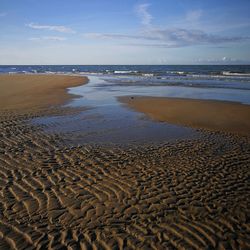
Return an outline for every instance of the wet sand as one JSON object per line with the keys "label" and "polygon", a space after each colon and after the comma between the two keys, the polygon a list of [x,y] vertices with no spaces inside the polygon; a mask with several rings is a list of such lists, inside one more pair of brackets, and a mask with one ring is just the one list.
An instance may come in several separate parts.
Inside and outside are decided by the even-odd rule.
{"label": "wet sand", "polygon": [[199,100],[176,98],[146,97],[121,97],[117,99],[126,104],[131,108],[137,111],[142,112],[154,119],[159,121],[163,121],[174,124],[189,126],[194,128],[228,132],[246,135],[250,135],[250,105],[245,105],[238,103],[221,101],[207,100]]}
{"label": "wet sand", "polygon": [[[101,145],[66,147],[63,141],[65,135],[45,133],[42,128],[27,122],[31,117],[40,115],[40,108],[20,112],[18,109],[0,111],[0,249],[172,249],[250,249],[250,191],[249,186],[250,138],[246,136],[227,135],[216,132],[206,132],[202,138],[155,145],[148,144],[133,146],[127,145],[114,147]],[[50,108],[43,109],[43,114],[54,112],[64,114],[65,108]]]}

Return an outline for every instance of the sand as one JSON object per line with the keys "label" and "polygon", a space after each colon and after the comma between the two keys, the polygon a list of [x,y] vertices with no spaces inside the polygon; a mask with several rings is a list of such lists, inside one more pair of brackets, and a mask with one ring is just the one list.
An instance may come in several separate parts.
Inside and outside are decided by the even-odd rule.
{"label": "sand", "polygon": [[[35,126],[28,122],[32,117],[40,115],[40,108],[21,112],[12,110],[0,112],[0,249],[250,249],[250,191],[249,186],[250,166],[250,138],[246,136],[227,135],[216,132],[207,132],[200,138],[156,145],[147,144],[134,146],[130,145],[118,146],[82,145],[75,147],[66,147],[63,140],[67,135],[45,133],[41,127]],[[46,108],[49,115],[52,109],[59,114],[64,114],[65,108]]]}
{"label": "sand", "polygon": [[131,108],[137,111],[142,112],[154,119],[170,123],[188,126],[200,129],[205,129],[235,133],[237,134],[250,135],[250,105],[244,105],[239,103],[220,101],[187,99],[175,98],[147,97],[120,97],[119,100],[127,105]]}
{"label": "sand", "polygon": [[78,76],[52,75],[25,75],[27,74],[19,75],[14,74],[12,75],[0,75],[0,109],[18,110],[20,111],[30,109],[34,109],[41,108],[58,105],[63,103],[73,97],[67,93],[67,88],[81,85],[87,82],[87,78]]}

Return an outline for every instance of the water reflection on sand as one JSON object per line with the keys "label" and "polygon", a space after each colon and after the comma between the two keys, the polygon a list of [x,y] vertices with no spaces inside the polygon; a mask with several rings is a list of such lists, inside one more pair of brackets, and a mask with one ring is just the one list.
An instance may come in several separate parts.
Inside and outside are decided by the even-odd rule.
{"label": "water reflection on sand", "polygon": [[189,128],[165,123],[160,123],[149,119],[144,115],[128,109],[117,101],[117,96],[155,96],[221,100],[240,102],[250,104],[249,90],[247,90],[223,87],[215,88],[211,86],[211,81],[206,84],[205,82],[196,82],[203,85],[198,87],[184,85],[180,83],[176,84],[167,84],[161,81],[152,81],[148,78],[143,82],[140,78],[136,77],[98,76],[92,76],[91,74],[89,84],[69,89],[69,93],[78,95],[78,98],[73,99],[67,106],[74,107],[89,107],[89,109],[73,115],[49,117],[34,119],[34,123],[45,124],[47,132],[61,132],[70,134],[70,138],[73,144],[84,143],[132,143],[163,142],[177,139],[192,138],[199,136],[199,132]]}

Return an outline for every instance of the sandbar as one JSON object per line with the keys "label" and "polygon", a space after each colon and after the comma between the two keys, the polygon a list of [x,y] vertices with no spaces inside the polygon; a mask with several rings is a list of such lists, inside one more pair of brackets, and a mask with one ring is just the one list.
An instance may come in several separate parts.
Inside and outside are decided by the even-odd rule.
{"label": "sandbar", "polygon": [[250,134],[250,105],[245,105],[240,103],[232,102],[208,100],[199,100],[191,99],[173,98],[151,97],[131,97],[130,96],[117,98],[123,103],[135,110],[144,113],[153,119],[179,125],[189,126],[195,128],[227,132],[239,134]]}
{"label": "sandbar", "polygon": [[37,75],[19,74],[9,75],[0,75],[0,110],[13,110],[18,111],[30,109],[42,108],[59,105],[64,103],[74,96],[67,93],[67,88],[74,87],[87,83],[88,79],[85,77],[77,76],[55,75]]}

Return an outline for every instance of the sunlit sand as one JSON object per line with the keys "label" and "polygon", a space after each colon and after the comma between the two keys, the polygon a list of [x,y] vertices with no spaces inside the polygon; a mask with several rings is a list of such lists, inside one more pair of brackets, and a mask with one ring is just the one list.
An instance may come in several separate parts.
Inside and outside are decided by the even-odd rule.
{"label": "sunlit sand", "polygon": [[[77,108],[61,106],[77,96],[67,94],[67,88],[87,84],[87,78],[66,76],[28,75],[0,76],[0,190],[0,249],[57,249],[67,247],[71,249],[203,249],[212,248],[228,249],[228,245],[243,249],[249,248],[249,154],[250,148],[249,133],[249,106],[233,103],[188,100],[129,97],[121,100],[128,106],[157,120],[176,123],[204,129],[198,138],[154,144],[148,142],[135,145],[100,145],[86,144],[69,147],[65,144],[65,140],[72,138],[72,134],[46,133],[46,125],[35,126],[31,121],[34,117],[64,116],[77,112]],[[217,130],[211,132],[206,129]]]}

